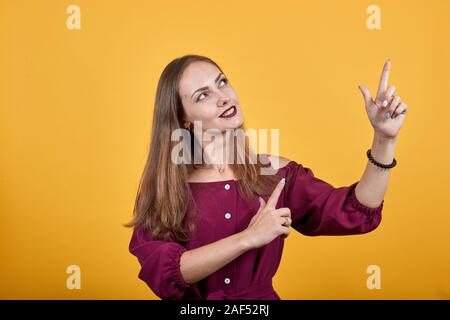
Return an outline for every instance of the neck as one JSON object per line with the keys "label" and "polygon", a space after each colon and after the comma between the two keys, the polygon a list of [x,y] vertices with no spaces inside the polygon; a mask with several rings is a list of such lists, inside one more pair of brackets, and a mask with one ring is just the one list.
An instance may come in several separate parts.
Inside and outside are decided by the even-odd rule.
{"label": "neck", "polygon": [[202,150],[204,157],[205,169],[210,169],[220,172],[218,173],[223,173],[229,169],[229,165],[226,160],[226,140],[225,134],[222,134],[221,139],[216,140],[216,138],[212,139],[213,141],[202,141]]}

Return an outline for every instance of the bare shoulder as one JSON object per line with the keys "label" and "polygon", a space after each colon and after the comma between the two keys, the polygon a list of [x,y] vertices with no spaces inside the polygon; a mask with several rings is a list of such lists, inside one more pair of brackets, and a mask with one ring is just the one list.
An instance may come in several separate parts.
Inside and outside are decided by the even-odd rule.
{"label": "bare shoulder", "polygon": [[280,156],[273,155],[269,154],[260,154],[260,155],[268,157],[271,163],[273,168],[277,170],[284,167],[285,166],[291,161],[290,159]]}

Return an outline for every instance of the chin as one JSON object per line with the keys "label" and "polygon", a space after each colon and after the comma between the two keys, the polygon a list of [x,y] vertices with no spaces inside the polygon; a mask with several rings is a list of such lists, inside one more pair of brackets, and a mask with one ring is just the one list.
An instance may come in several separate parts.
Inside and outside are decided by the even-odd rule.
{"label": "chin", "polygon": [[241,128],[243,123],[242,119],[235,119],[224,129],[236,129]]}

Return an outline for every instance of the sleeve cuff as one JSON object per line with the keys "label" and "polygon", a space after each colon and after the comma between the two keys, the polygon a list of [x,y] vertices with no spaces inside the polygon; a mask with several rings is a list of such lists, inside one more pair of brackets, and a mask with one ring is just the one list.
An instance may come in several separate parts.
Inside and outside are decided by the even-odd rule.
{"label": "sleeve cuff", "polygon": [[180,262],[181,256],[187,249],[180,245],[174,250],[172,250],[168,252],[169,255],[168,260],[174,262],[169,266],[168,271],[168,275],[169,273],[168,279],[176,284],[177,287],[183,288],[187,288],[191,285],[187,283],[186,282],[182,276],[180,268]]}
{"label": "sleeve cuff", "polygon": [[364,205],[357,199],[355,190],[358,183],[359,182],[357,182],[352,185],[351,186],[351,191],[347,199],[348,199],[352,207],[353,208],[358,211],[363,213],[368,216],[371,217],[374,215],[381,213],[382,210],[384,205],[384,198],[381,203],[378,207],[374,208],[368,207]]}

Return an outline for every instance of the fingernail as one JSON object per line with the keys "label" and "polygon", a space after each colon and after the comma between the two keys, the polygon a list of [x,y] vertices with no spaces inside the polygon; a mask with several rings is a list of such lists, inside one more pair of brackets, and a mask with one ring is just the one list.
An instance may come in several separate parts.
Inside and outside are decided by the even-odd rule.
{"label": "fingernail", "polygon": [[280,180],[280,184],[284,184],[285,182],[285,178],[283,178]]}
{"label": "fingernail", "polygon": [[386,100],[385,99],[382,103],[382,107],[386,107],[388,105],[388,101]]}
{"label": "fingernail", "polygon": [[261,196],[259,196],[259,200],[260,204],[264,201],[263,200]]}
{"label": "fingernail", "polygon": [[389,113],[388,111],[385,115],[385,119],[387,119],[391,117],[390,111]]}

